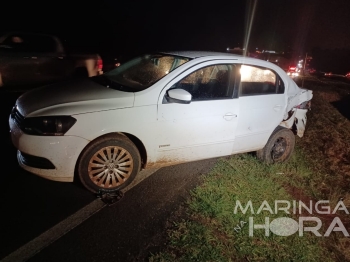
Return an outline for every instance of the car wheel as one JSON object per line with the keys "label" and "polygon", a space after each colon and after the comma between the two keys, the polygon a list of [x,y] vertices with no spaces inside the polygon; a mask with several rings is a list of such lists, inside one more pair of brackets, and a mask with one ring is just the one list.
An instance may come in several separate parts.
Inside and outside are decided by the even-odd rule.
{"label": "car wheel", "polygon": [[263,149],[257,151],[257,157],[261,160],[267,163],[275,163],[287,161],[291,156],[293,152],[295,144],[295,137],[293,132],[289,129],[281,127],[277,127],[270,137],[268,141]]}
{"label": "car wheel", "polygon": [[85,149],[80,158],[78,166],[78,173],[80,180],[85,187],[92,192],[96,193],[100,190],[119,190],[130,184],[137,174],[140,169],[140,155],[138,150],[134,144],[126,137],[122,135],[114,135],[112,136],[108,136],[93,142]]}

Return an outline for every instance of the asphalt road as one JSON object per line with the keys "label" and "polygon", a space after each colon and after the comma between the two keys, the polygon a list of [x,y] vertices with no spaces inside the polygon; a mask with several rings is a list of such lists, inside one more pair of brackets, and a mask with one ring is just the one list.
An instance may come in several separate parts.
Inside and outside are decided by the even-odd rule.
{"label": "asphalt road", "polygon": [[16,151],[10,140],[8,129],[8,119],[11,109],[20,93],[0,93],[1,110],[0,115],[0,136],[2,148],[2,163],[0,201],[1,212],[0,225],[0,259],[7,261],[20,261],[24,258],[34,261],[130,261],[141,260],[146,257],[152,252],[157,252],[164,241],[164,229],[168,219],[188,196],[189,191],[197,185],[201,175],[207,172],[214,164],[216,160],[204,160],[160,169],[141,175],[136,185],[127,191],[121,201],[111,206],[106,206],[94,195],[83,188],[79,182],[71,183],[64,183],[49,181],[31,174],[19,168],[16,157]]}

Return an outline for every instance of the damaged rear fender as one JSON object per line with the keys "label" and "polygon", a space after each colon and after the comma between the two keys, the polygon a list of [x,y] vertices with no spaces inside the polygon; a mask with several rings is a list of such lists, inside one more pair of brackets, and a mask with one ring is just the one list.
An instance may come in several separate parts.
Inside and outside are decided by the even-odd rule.
{"label": "damaged rear fender", "polygon": [[307,116],[306,116],[308,109],[303,109],[293,108],[291,112],[290,111],[291,115],[287,120],[282,121],[280,124],[280,126],[287,128],[292,129],[295,123],[295,125],[297,134],[299,137],[303,137],[305,130],[307,120]]}

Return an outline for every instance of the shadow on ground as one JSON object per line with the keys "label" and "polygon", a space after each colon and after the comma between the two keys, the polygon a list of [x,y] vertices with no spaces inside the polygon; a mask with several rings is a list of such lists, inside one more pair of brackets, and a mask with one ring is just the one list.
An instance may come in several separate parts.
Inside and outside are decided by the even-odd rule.
{"label": "shadow on ground", "polygon": [[3,152],[1,160],[4,167],[1,173],[1,178],[0,205],[1,209],[0,224],[0,260],[18,248],[47,230],[86,205],[95,199],[95,196],[76,184],[72,183],[62,183],[50,181],[31,174],[21,169],[18,164],[16,154],[16,149],[12,144],[9,131],[9,118],[10,112],[21,92],[0,92],[0,103],[1,107],[0,116],[0,142]]}
{"label": "shadow on ground", "polygon": [[349,120],[350,120],[350,95],[344,96],[341,100],[331,103],[341,114]]}

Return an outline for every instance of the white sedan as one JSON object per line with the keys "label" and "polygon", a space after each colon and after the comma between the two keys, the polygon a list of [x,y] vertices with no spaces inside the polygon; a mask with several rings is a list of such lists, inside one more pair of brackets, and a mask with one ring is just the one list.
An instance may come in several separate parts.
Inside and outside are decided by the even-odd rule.
{"label": "white sedan", "polygon": [[306,116],[312,97],[312,91],[299,88],[291,78],[279,67],[269,62],[227,53],[203,52],[170,52],[164,53],[148,54],[138,57],[103,75],[87,79],[72,80],[31,90],[18,98],[9,119],[12,141],[18,150],[17,154],[19,165],[27,171],[51,180],[72,182],[76,174],[87,189],[93,192],[101,190],[118,190],[128,185],[142,168],[157,167],[179,163],[246,152],[257,151],[257,157],[269,163],[287,161],[293,152],[296,134],[303,137],[306,121]]}

